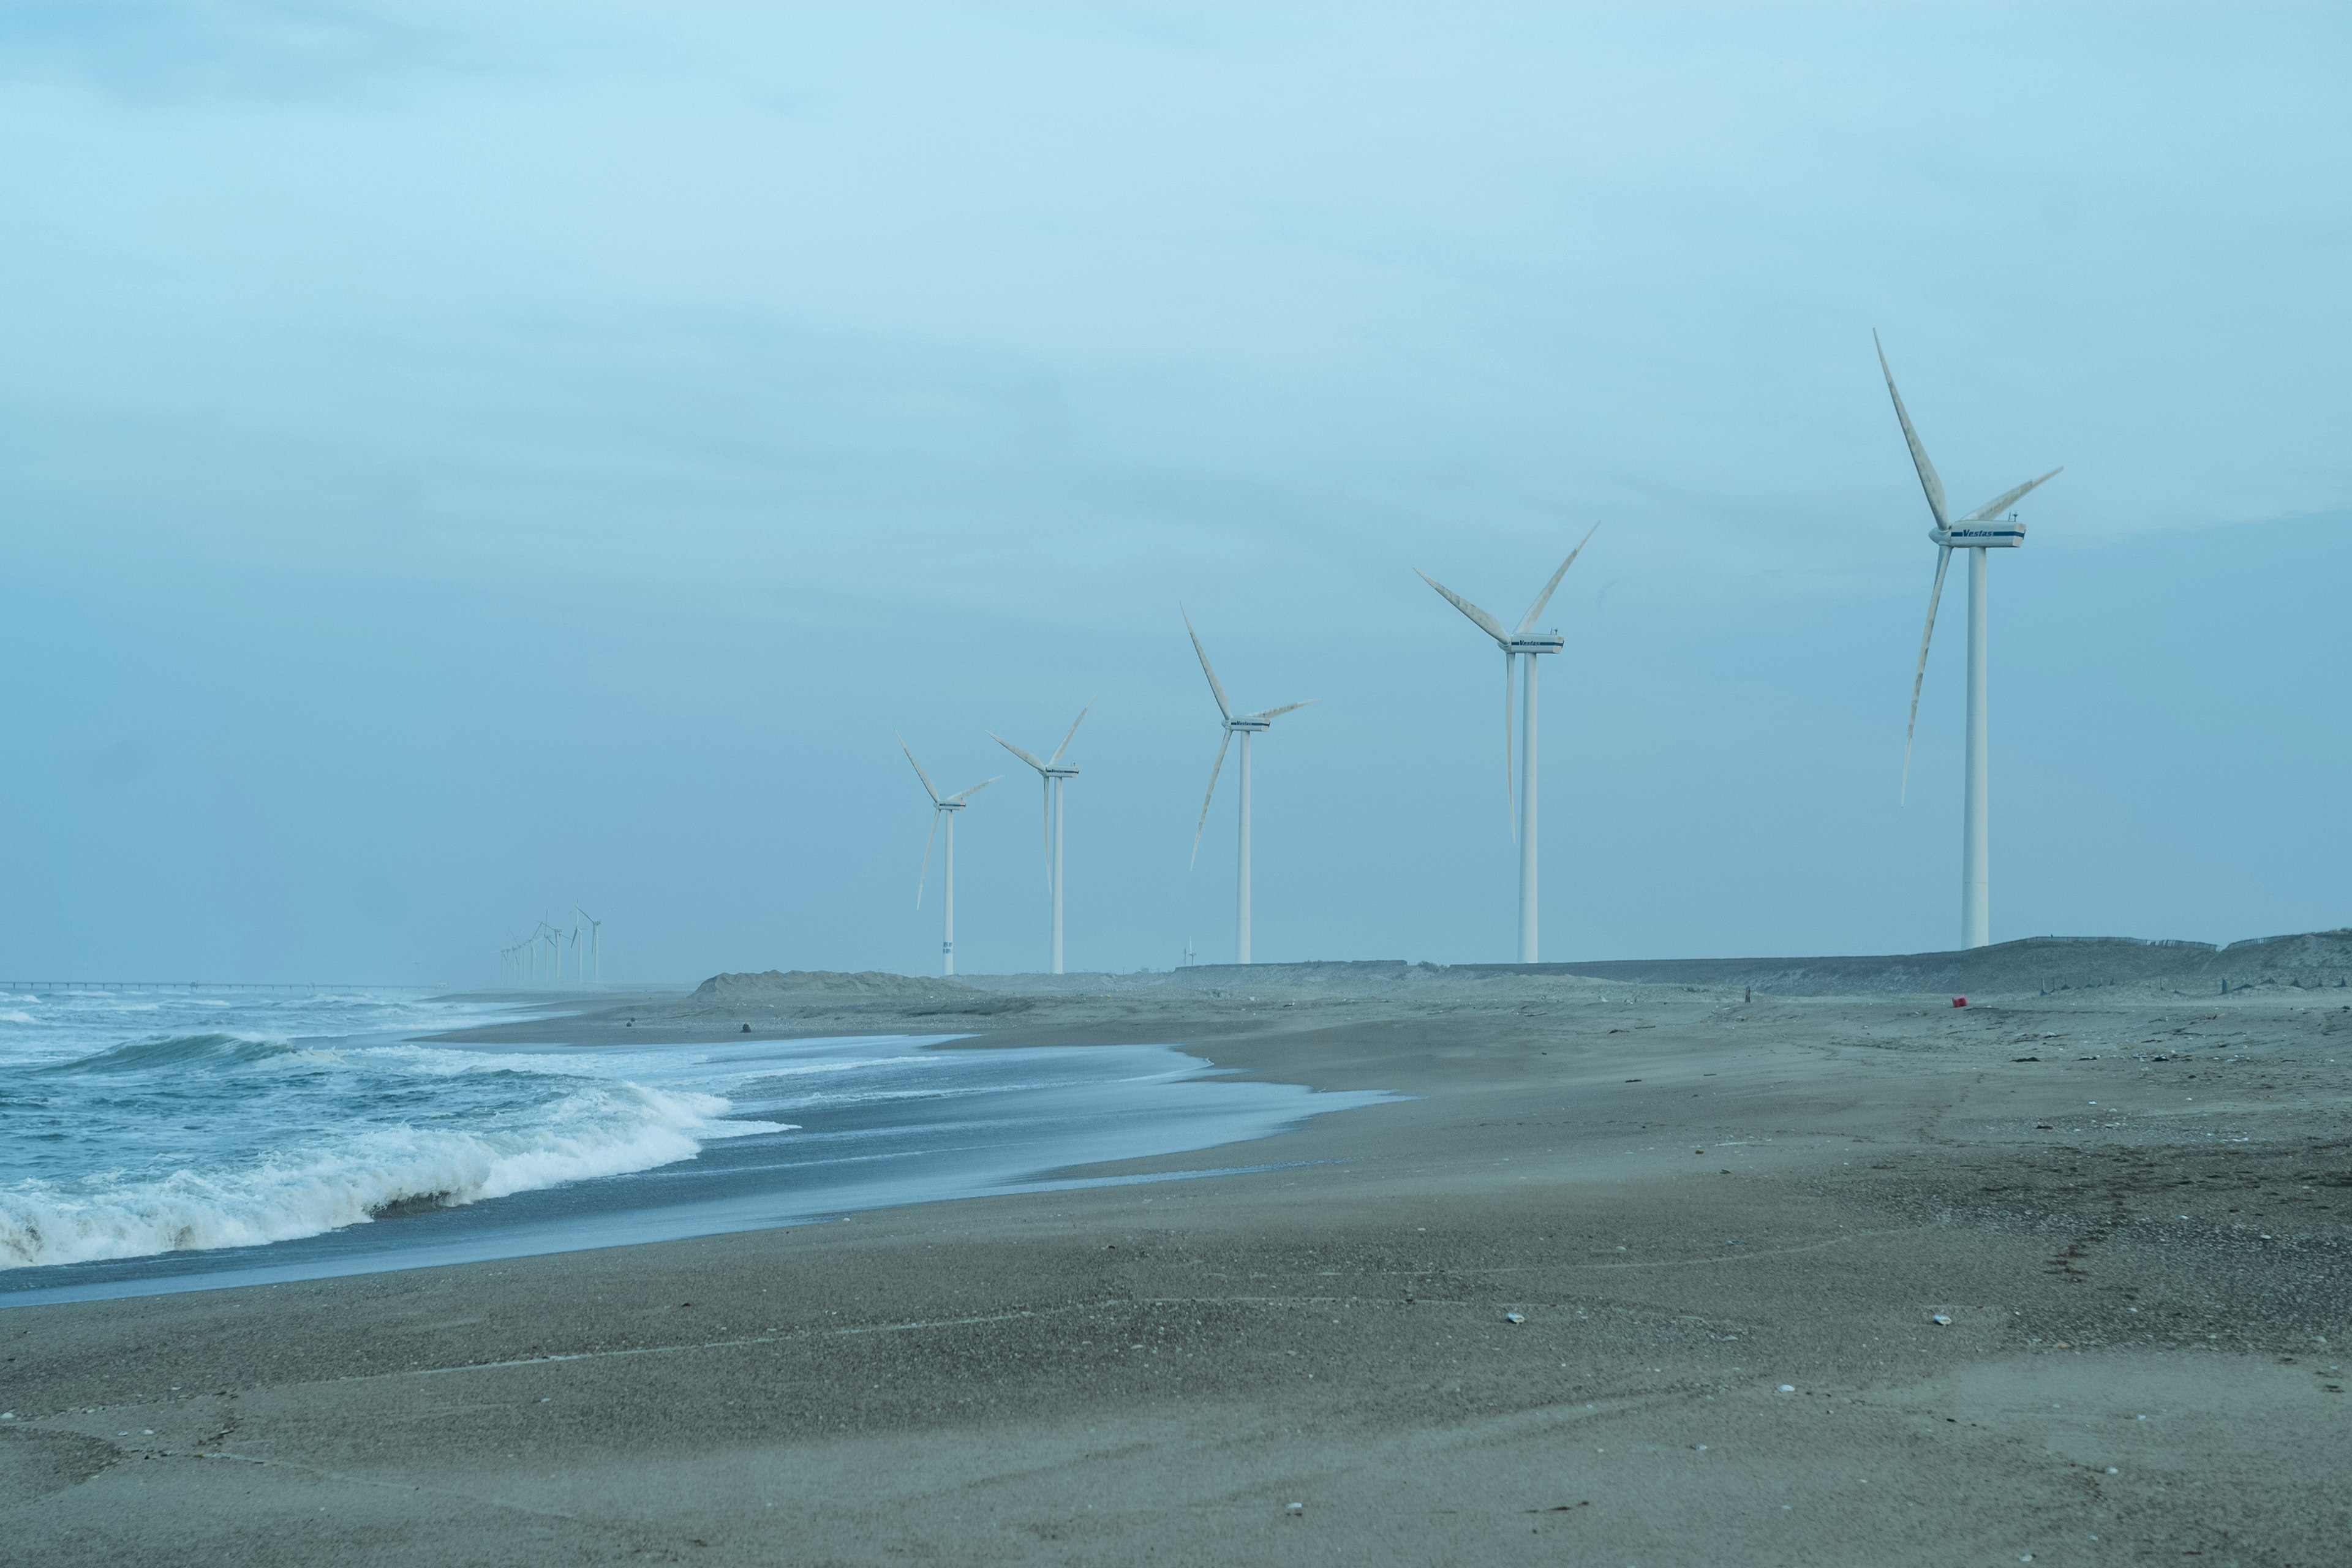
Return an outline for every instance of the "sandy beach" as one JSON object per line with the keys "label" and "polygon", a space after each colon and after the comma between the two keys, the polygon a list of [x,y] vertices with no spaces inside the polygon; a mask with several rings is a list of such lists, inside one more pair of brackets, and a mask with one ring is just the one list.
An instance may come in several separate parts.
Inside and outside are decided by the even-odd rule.
{"label": "sandy beach", "polygon": [[13,1561],[45,1563],[2078,1563],[2152,1561],[2323,1565],[2352,1554],[2344,1457],[2352,1431],[2352,1001],[2337,935],[2220,991],[2206,949],[2137,972],[2059,978],[2030,943],[1969,1006],[1849,973],[1844,994],[1752,987],[1755,973],[1457,972],[1348,964],[947,984],[869,977],[744,977],[696,994],[556,1008],[500,1026],[522,1037],[683,1038],[871,1027],[975,1030],[963,1047],[1152,1038],[1270,1079],[1411,1097],[1314,1119],[1295,1133],[1089,1174],[1262,1170],[873,1211],[831,1224],[441,1268],[0,1311],[0,1505]]}

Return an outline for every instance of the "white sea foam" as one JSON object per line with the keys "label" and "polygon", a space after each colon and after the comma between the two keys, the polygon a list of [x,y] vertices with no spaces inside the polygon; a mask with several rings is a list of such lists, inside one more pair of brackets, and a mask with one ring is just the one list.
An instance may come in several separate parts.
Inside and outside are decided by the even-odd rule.
{"label": "white sea foam", "polygon": [[720,1096],[654,1089],[626,1081],[586,1082],[557,1100],[470,1128],[379,1127],[277,1151],[236,1168],[205,1173],[181,1167],[161,1176],[114,1170],[67,1184],[27,1179],[0,1192],[0,1268],[261,1244],[309,1236],[379,1218],[387,1210],[461,1205],[579,1180],[636,1172],[693,1157],[707,1140],[790,1129],[784,1124],[718,1120],[730,1107]]}
{"label": "white sea foam", "polygon": [[29,1025],[38,1022],[33,1016],[21,1010],[12,1009],[5,1011],[0,1011],[0,1023]]}

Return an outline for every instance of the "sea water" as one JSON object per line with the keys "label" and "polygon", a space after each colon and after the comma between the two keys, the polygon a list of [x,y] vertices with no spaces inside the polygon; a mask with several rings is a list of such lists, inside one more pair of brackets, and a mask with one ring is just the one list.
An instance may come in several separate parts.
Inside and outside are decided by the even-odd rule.
{"label": "sea water", "polygon": [[61,989],[0,994],[0,1306],[470,1260],[805,1222],[868,1207],[1076,1183],[1073,1167],[1192,1151],[1274,1133],[1312,1114],[1387,1098],[1235,1079],[1166,1045],[955,1050],[934,1039],[892,1037],[625,1047],[493,1047],[434,1043],[420,1037],[499,1020],[507,1008],[411,992]]}

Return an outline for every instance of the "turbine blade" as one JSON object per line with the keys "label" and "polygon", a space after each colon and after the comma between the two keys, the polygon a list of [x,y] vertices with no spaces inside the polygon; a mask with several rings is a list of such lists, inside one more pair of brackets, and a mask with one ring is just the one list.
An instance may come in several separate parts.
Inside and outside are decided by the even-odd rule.
{"label": "turbine blade", "polygon": [[1491,615],[1447,588],[1416,568],[1417,574],[1475,624],[1501,644],[1507,644],[1508,635],[1498,621]]}
{"label": "turbine blade", "polygon": [[920,909],[928,874],[928,863],[937,835],[940,818],[942,814],[935,808],[926,843],[921,871],[919,875],[918,893],[915,907]]}
{"label": "turbine blade", "polygon": [[1597,521],[1554,574],[1528,612],[1518,628],[1518,633],[1525,634],[1533,630],[1538,617],[1541,614],[1565,574],[1599,526]]}
{"label": "turbine blade", "polygon": [[952,795],[942,798],[941,804],[960,804],[968,801],[969,797],[995,782],[999,782],[1003,775],[995,775]]}
{"label": "turbine blade", "polygon": [[990,738],[996,741],[1026,763],[1043,773],[1049,764],[1040,760],[1032,753],[996,735],[992,731],[988,731]]}
{"label": "turbine blade", "polygon": [[1952,550],[1947,546],[1940,550],[1916,667],[1906,738],[1900,799],[1907,799],[1907,772],[1916,726],[1916,714],[1933,627]]}
{"label": "turbine blade", "polygon": [[1874,330],[1874,341],[1895,408],[1933,515],[1939,529],[1948,529],[1948,508],[1940,480],[1914,428],[1893,379],[1876,334]]}
{"label": "turbine blade", "polygon": [[936,805],[940,798],[934,785],[913,755],[902,734],[898,734],[902,749],[910,763],[929,796]]}
{"label": "turbine blade", "polygon": [[2018,486],[1976,510],[1960,521],[1972,522],[1993,519],[2013,503],[2063,470],[2063,468],[2051,471]]}
{"label": "turbine blade", "polygon": [[1223,717],[1228,721],[1233,717],[1226,694],[1186,613],[1180,602],[1180,615],[1183,616],[1189,634]]}
{"label": "turbine blade", "polygon": [[1507,824],[1513,841],[1517,839],[1516,800],[1512,767],[1514,754],[1512,702],[1514,691],[1517,656],[1506,645],[1505,721],[1507,808]]}
{"label": "turbine blade", "polygon": [[1222,766],[1222,762],[1231,740],[1232,731],[1228,729],[1223,731],[1214,763],[1199,820],[1196,824],[1196,833],[1188,869],[1197,864],[1198,848]]}
{"label": "turbine blade", "polygon": [[1064,740],[1053,754],[1050,763],[1057,763],[1075,736],[1080,724],[1098,698],[1091,698],[1074,721]]}
{"label": "turbine blade", "polygon": [[1244,716],[1247,720],[1268,721],[1319,701],[1319,700],[1307,700]]}

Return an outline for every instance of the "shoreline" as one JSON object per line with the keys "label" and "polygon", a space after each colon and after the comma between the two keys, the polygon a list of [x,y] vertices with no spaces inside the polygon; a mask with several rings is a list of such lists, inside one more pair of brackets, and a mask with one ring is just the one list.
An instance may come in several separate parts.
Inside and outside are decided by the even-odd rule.
{"label": "shoreline", "polygon": [[2342,1372],[2352,1318],[2352,1014],[2309,995],[2223,1006],[2117,994],[1954,1008],[1901,997],[1784,1000],[1585,982],[1554,1000],[1444,1012],[1297,1005],[1270,1020],[1205,1008],[1206,1055],[1251,1077],[1412,1097],[1319,1117],[1274,1138],[1096,1170],[1142,1176],[1191,1163],[1268,1167],[1217,1176],[872,1209],[840,1223],[287,1285],[8,1310],[1,1460],[21,1482],[9,1526],[32,1552],[129,1563],[165,1549],[249,1562],[709,1561],[994,1562],[1418,1560],[1819,1563],[2080,1561],[2193,1551],[2252,1564],[2328,1562],[2352,1521],[2332,1477],[2352,1412]]}
{"label": "shoreline", "polygon": [[[391,1211],[268,1241],[50,1263],[0,1270],[0,1313],[39,1305],[220,1289],[471,1264],[836,1221],[870,1209],[1221,1170],[1218,1150],[1266,1141],[1304,1121],[1377,1098],[1236,1076],[1193,1051],[1159,1044],[964,1053],[955,1037],[891,1035],[685,1043],[667,1041],[649,1029],[583,1079],[575,1051],[557,1043],[444,1047],[495,1052],[507,1073],[525,1055],[557,1086],[625,1079],[659,1094],[723,1096],[726,1112],[699,1123],[693,1143],[639,1165],[462,1200],[399,1200]],[[1181,1164],[1151,1176],[1096,1172],[1150,1155]]]}

